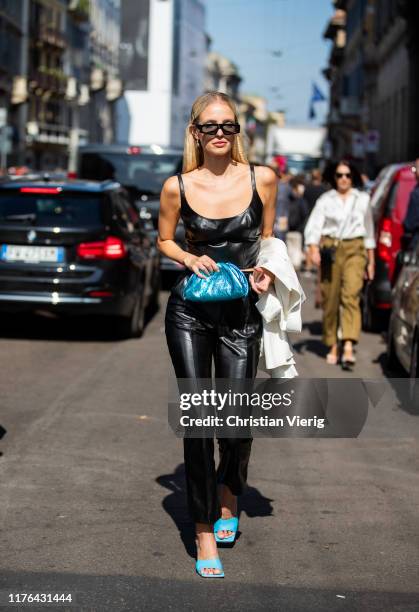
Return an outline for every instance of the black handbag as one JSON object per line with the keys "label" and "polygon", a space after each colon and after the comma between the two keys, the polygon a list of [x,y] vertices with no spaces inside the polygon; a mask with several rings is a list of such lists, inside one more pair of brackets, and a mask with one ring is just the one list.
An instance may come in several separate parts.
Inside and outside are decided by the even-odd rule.
{"label": "black handbag", "polygon": [[330,265],[335,262],[337,245],[332,245],[334,246],[322,246],[320,249],[320,255],[322,264],[326,266],[330,266]]}

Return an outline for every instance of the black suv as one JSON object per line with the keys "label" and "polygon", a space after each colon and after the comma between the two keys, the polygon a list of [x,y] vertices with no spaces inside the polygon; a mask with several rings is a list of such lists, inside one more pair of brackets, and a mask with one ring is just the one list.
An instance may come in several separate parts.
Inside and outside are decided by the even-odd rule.
{"label": "black suv", "polygon": [[[117,145],[89,144],[79,148],[77,176],[83,179],[98,180],[112,179],[117,181],[127,189],[133,202],[142,218],[153,223],[156,238],[161,189],[166,179],[182,170],[183,150],[155,145]],[[160,262],[161,272],[176,272],[183,269],[182,265],[162,255]],[[184,249],[185,234],[181,220],[177,226],[175,239]]]}
{"label": "black suv", "polygon": [[159,273],[159,255],[154,243],[136,209],[120,184],[112,181],[96,182],[73,180],[56,180],[46,177],[14,180],[3,179],[0,183],[0,309],[15,312],[19,310],[49,310],[65,314],[97,314],[116,315],[120,333],[127,336],[140,336],[143,331],[145,308],[157,306],[160,282]]}

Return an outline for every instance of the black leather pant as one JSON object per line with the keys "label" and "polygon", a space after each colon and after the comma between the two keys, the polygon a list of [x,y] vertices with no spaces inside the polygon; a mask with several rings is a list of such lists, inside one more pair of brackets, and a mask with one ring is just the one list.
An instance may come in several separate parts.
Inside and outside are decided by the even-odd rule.
{"label": "black leather pant", "polygon": [[[252,378],[256,377],[262,330],[262,319],[254,304],[258,298],[252,290],[245,299],[212,303],[195,303],[184,300],[174,288],[169,299],[165,319],[167,343],[177,378],[211,378],[212,359],[214,360],[215,378]],[[194,522],[213,524],[221,515],[216,485],[222,483],[228,486],[233,494],[240,495],[245,487],[252,442],[252,438],[218,438],[220,461],[216,471],[214,459],[214,440],[210,438],[188,438],[184,437],[184,449],[185,471],[189,511]]]}

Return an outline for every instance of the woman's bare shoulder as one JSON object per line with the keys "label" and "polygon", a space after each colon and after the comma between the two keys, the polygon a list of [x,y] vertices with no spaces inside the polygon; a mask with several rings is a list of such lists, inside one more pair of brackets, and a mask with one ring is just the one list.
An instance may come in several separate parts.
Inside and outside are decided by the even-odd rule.
{"label": "woman's bare shoulder", "polygon": [[172,198],[170,197],[175,197],[179,196],[180,190],[179,185],[179,181],[177,176],[172,176],[165,180],[163,185],[161,193],[166,196]]}
{"label": "woman's bare shoulder", "polygon": [[277,176],[273,170],[269,167],[264,165],[255,166],[255,174],[257,182],[261,185],[265,187],[272,187],[276,185],[278,180]]}

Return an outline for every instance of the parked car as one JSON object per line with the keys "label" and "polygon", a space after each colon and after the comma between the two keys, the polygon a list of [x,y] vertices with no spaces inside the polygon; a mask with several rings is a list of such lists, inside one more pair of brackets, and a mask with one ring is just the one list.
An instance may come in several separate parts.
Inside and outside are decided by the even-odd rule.
{"label": "parked car", "polygon": [[143,330],[145,310],[157,306],[160,280],[158,252],[137,211],[130,202],[128,195],[119,183],[113,181],[97,182],[64,179],[59,181],[40,177],[29,181],[24,177],[18,180],[0,182],[0,307],[3,311],[34,310],[42,309],[65,314],[98,314],[113,315],[121,333],[127,336],[140,336]]}
{"label": "parked car", "polygon": [[[107,179],[116,180],[126,188],[143,219],[151,222],[157,239],[157,228],[160,200],[160,194],[164,181],[169,177],[181,171],[184,152],[180,149],[164,147],[157,145],[138,146],[118,145],[92,145],[79,147],[78,176],[85,179],[98,180],[103,180]],[[162,272],[177,272],[183,269],[183,266],[162,255],[160,262]],[[176,232],[176,241],[183,247],[185,239],[183,226],[180,222]]]}
{"label": "parked car", "polygon": [[396,170],[401,169],[404,164],[398,164],[391,164],[383,168],[378,175],[375,180],[373,186],[371,190],[371,198],[370,202],[373,213],[380,204],[384,193],[387,189]]}
{"label": "parked car", "polygon": [[[373,193],[372,202],[377,244],[375,253],[376,267],[374,280],[365,284],[362,299],[362,307],[363,327],[367,330],[375,330],[387,323],[392,305],[392,284],[396,267],[396,260],[400,249],[403,232],[403,222],[407,212],[408,203],[410,194],[416,184],[416,180],[412,164],[405,164],[401,165],[394,165],[383,171],[381,180],[385,185],[378,184]],[[375,196],[378,190],[379,195]]]}
{"label": "parked car", "polygon": [[419,414],[419,243],[414,252],[408,252],[403,255],[404,262],[392,292],[393,302],[393,308],[391,313],[388,332],[387,351],[388,366],[391,370],[401,365],[410,377],[409,397],[411,410]]}

